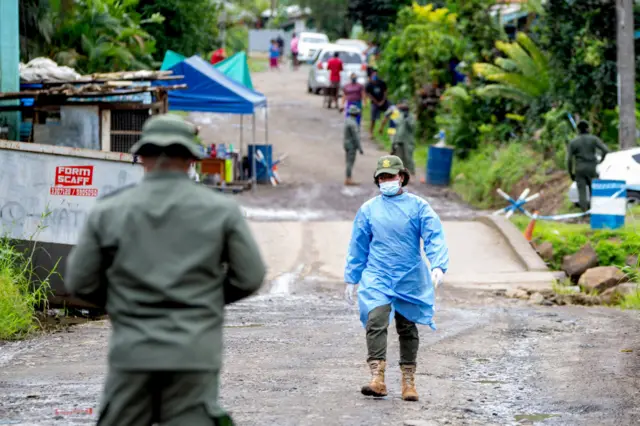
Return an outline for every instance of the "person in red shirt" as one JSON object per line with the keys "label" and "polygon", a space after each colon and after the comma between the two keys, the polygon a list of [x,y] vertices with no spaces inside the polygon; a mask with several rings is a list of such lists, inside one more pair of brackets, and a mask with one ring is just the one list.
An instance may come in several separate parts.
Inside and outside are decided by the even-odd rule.
{"label": "person in red shirt", "polygon": [[327,68],[330,73],[330,79],[329,94],[331,97],[329,101],[329,108],[331,108],[332,99],[335,102],[336,108],[339,108],[338,99],[339,92],[340,88],[341,77],[341,73],[344,69],[342,60],[339,57],[339,52],[335,52],[333,58],[329,60],[327,64]]}

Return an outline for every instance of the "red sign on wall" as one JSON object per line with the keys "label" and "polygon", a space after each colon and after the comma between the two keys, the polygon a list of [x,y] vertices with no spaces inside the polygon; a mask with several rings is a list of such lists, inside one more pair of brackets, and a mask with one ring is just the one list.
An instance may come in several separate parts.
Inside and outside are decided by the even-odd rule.
{"label": "red sign on wall", "polygon": [[94,166],[60,166],[56,167],[55,186],[91,186],[93,181],[93,172]]}
{"label": "red sign on wall", "polygon": [[89,188],[93,183],[94,166],[58,166],[56,169],[54,186],[50,188],[50,195],[73,196],[79,196],[98,197],[98,189],[94,188]]}

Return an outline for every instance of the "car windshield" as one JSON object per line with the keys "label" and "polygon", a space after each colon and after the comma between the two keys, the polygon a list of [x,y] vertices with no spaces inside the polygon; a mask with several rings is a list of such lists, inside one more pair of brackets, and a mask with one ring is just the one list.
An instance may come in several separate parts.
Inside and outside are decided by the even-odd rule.
{"label": "car windshield", "polygon": [[[360,55],[354,52],[349,52],[341,51],[337,53],[339,53],[339,57],[344,64],[362,64],[362,59]],[[322,62],[326,62],[334,56],[335,51],[328,51],[323,53],[322,58]]]}
{"label": "car windshield", "polygon": [[323,38],[305,37],[301,39],[303,42],[311,44],[317,44],[326,43],[327,40]]}
{"label": "car windshield", "polygon": [[640,154],[635,154],[637,155],[633,155],[632,157],[636,162],[640,164]]}

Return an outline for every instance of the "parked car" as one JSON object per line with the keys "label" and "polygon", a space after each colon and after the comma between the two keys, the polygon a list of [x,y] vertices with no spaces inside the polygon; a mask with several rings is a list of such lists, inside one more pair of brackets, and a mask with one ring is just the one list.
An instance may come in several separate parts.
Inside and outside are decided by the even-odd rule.
{"label": "parked car", "polygon": [[367,43],[365,41],[357,39],[338,39],[335,43],[335,44],[343,46],[353,47],[357,49],[364,55],[366,51],[369,47]]}
{"label": "parked car", "polygon": [[329,43],[329,39],[327,35],[321,33],[303,32],[299,34],[298,51],[298,60],[301,62],[306,62],[315,58],[320,47]]}
{"label": "parked car", "polygon": [[[627,198],[630,203],[640,203],[640,148],[633,148],[631,149],[614,152],[607,155],[604,160],[597,168],[600,179],[626,181],[627,185]],[[571,202],[578,206],[579,199],[576,182],[573,182],[568,192],[568,197]]]}
{"label": "parked car", "polygon": [[350,47],[333,44],[329,44],[323,46],[317,55],[309,72],[308,83],[308,92],[317,94],[329,86],[329,72],[327,68],[327,63],[334,55],[337,51],[345,69],[341,74],[341,88],[350,82],[350,77],[352,73],[357,74],[358,82],[364,85],[367,79],[366,69],[367,69],[364,56],[357,48]]}

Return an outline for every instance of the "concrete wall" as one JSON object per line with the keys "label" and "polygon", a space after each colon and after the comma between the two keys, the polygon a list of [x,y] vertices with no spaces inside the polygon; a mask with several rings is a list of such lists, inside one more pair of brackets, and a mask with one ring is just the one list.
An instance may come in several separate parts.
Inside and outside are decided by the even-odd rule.
{"label": "concrete wall", "polygon": [[[143,175],[142,165],[132,164],[130,155],[81,150],[32,144],[0,142],[0,233],[11,238],[21,240],[33,240],[50,243],[71,245],[75,244],[86,220],[98,197],[105,195],[121,187],[139,182]],[[60,187],[61,175],[70,175],[63,170],[80,170],[78,169],[58,169],[63,166],[69,167],[91,166],[91,181],[80,185]]]}
{"label": "concrete wall", "polygon": [[270,40],[275,39],[280,35],[281,35],[285,42],[285,54],[290,54],[290,42],[292,38],[292,33],[287,33],[281,30],[262,29],[258,30],[249,30],[249,52],[269,52]]}
{"label": "concrete wall", "polygon": [[95,106],[62,106],[60,110],[60,122],[34,125],[34,143],[97,150],[101,150],[100,133],[100,126],[99,107]]}

